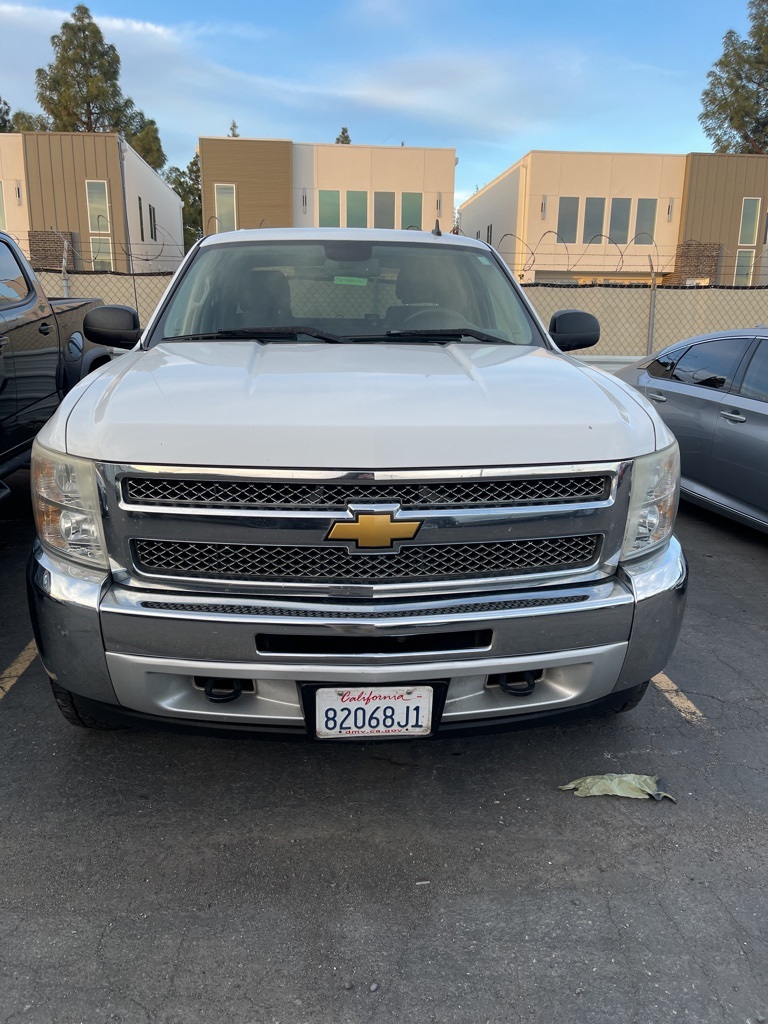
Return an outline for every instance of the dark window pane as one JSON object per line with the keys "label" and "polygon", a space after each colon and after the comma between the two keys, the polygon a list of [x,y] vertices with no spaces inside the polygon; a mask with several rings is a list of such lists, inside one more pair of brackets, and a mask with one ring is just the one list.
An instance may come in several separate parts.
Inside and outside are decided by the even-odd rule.
{"label": "dark window pane", "polygon": [[605,206],[606,198],[592,197],[586,199],[583,236],[583,244],[600,244],[604,230]]}
{"label": "dark window pane", "polygon": [[609,234],[611,241],[620,244],[627,244],[629,237],[629,222],[630,216],[631,200],[627,198],[614,198],[611,203]]}
{"label": "dark window pane", "polygon": [[575,243],[577,235],[577,226],[579,206],[579,197],[560,197],[559,201],[557,235],[557,241],[561,243]]}
{"label": "dark window pane", "polygon": [[17,303],[26,297],[29,291],[27,282],[11,250],[5,245],[0,242],[0,307]]}
{"label": "dark window pane", "polygon": [[346,227],[354,227],[365,228],[368,226],[367,219],[367,197],[368,195],[366,191],[347,191],[346,195],[347,213]]}
{"label": "dark window pane", "polygon": [[762,341],[759,346],[749,364],[740,391],[742,396],[768,402],[768,342]]}
{"label": "dark window pane", "polygon": [[319,190],[319,227],[340,227],[340,194],[338,190]]}
{"label": "dark window pane", "polygon": [[378,228],[393,229],[395,225],[395,192],[374,192],[374,228]]}
{"label": "dark window pane", "polygon": [[681,351],[677,350],[671,353],[661,354],[657,357],[645,367],[649,375],[658,379],[668,379],[671,375],[672,370]]}
{"label": "dark window pane", "polygon": [[402,192],[402,214],[401,225],[403,229],[416,228],[421,230],[422,224],[422,193]]}
{"label": "dark window pane", "polygon": [[672,379],[687,384],[711,388],[722,391],[728,391],[734,375],[748,343],[748,338],[728,338],[703,343],[693,346],[685,352],[677,364],[672,375]]}
{"label": "dark window pane", "polygon": [[657,199],[639,199],[637,206],[634,243],[638,245],[650,245],[654,243],[657,206]]}

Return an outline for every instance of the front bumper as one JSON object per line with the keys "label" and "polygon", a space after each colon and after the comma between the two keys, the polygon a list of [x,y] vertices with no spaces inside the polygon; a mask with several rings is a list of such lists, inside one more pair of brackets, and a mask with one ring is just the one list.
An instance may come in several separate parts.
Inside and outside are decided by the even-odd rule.
{"label": "front bumper", "polygon": [[[60,562],[36,546],[28,565],[28,592],[37,642],[46,671],[61,685],[103,709],[164,724],[255,730],[276,735],[308,735],[300,695],[301,683],[384,685],[447,678],[448,692],[437,734],[490,729],[627,701],[636,687],[663,668],[678,638],[685,602],[688,569],[680,546],[674,537],[662,551],[622,568],[616,576],[603,582],[451,599],[339,604],[229,598],[140,590],[114,585],[108,577]],[[204,679],[239,679],[245,691],[233,704],[212,704],[204,697]],[[510,695],[493,682],[500,674],[534,672],[539,679],[532,695]]]}

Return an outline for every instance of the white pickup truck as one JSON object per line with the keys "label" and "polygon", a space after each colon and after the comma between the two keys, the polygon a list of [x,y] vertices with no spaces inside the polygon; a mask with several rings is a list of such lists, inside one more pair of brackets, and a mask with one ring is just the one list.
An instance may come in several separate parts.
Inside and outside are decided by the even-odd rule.
{"label": "white pickup truck", "polygon": [[36,638],[58,705],[70,723],[93,728],[140,722],[318,740],[444,736],[530,724],[594,709],[628,710],[639,701],[652,675],[662,669],[678,639],[688,571],[673,530],[679,487],[678,445],[645,399],[627,385],[562,353],[596,343],[600,329],[593,316],[569,309],[553,316],[547,332],[498,254],[482,242],[437,232],[285,229],[208,236],[189,253],[143,333],[128,307],[101,307],[88,313],[84,332],[94,342],[133,350],[77,384],[39,435],[33,453],[33,492],[38,532],[27,578]]}

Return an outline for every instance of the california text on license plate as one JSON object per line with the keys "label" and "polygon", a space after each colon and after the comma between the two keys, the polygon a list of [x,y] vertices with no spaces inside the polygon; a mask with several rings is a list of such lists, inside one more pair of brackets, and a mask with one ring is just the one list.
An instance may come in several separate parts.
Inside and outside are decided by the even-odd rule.
{"label": "california text on license plate", "polygon": [[430,734],[433,692],[432,686],[348,687],[320,687],[316,692],[316,733],[319,738],[335,738],[375,736],[424,736]]}

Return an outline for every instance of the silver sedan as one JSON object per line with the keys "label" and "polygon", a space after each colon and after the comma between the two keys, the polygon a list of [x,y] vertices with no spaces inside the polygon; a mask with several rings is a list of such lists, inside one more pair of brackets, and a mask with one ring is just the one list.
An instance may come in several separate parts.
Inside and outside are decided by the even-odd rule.
{"label": "silver sedan", "polygon": [[683,497],[768,533],[768,327],[700,335],[677,343],[618,371],[616,375],[638,389],[653,403],[680,443]]}

